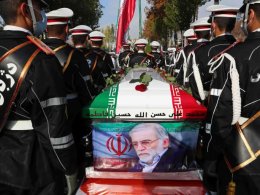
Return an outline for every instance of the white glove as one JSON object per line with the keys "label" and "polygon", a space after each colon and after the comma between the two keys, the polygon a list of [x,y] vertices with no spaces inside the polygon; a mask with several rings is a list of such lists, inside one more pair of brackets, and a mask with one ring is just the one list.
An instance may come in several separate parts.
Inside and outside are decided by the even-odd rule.
{"label": "white glove", "polygon": [[67,186],[68,190],[67,195],[73,195],[75,192],[78,186],[77,181],[77,172],[71,175],[65,175]]}

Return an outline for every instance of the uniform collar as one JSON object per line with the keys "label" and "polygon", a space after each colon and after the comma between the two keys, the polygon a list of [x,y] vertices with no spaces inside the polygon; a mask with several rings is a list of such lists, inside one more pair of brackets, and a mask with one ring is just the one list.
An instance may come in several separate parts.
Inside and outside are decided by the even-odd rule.
{"label": "uniform collar", "polygon": [[217,36],[216,37],[216,38],[219,37],[227,35],[233,35],[231,33],[225,32],[227,33],[223,33]]}
{"label": "uniform collar", "polygon": [[257,28],[257,29],[252,32],[260,32],[260,28]]}
{"label": "uniform collar", "polygon": [[246,39],[246,40],[249,39],[259,39],[260,37],[260,31],[256,31],[249,33]]}
{"label": "uniform collar", "polygon": [[202,38],[200,39],[198,39],[197,42],[208,42],[209,40]]}
{"label": "uniform collar", "polygon": [[8,31],[19,31],[24,32],[28,34],[33,35],[30,31],[24,28],[12,25],[7,25],[5,26],[4,26],[3,30]]}
{"label": "uniform collar", "polygon": [[224,34],[224,35],[216,37],[211,41],[211,43],[224,41],[225,43],[227,40],[231,40],[235,41],[235,39],[232,34]]}

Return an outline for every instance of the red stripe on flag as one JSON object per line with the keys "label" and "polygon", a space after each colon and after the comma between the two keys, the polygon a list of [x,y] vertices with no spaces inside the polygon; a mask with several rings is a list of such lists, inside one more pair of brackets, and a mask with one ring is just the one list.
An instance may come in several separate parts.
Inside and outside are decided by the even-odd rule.
{"label": "red stripe on flag", "polygon": [[125,1],[121,4],[122,6],[120,9],[120,14],[118,24],[116,48],[116,53],[119,53],[120,47],[121,49],[122,44],[124,41],[124,37],[126,33],[130,23],[133,17],[135,10],[135,4],[136,0],[122,0]]}

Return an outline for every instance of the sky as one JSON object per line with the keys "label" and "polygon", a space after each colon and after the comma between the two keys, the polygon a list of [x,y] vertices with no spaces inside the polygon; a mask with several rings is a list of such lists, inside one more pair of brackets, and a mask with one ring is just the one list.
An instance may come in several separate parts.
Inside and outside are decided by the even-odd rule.
{"label": "sky", "polygon": [[[99,22],[100,28],[113,24],[116,25],[117,17],[118,13],[119,3],[120,0],[100,0],[101,5],[105,6],[102,10],[103,11],[103,15],[100,20]],[[131,39],[138,38],[139,32],[139,23],[138,6],[138,2],[137,0],[136,5],[135,13],[130,25],[130,35]],[[236,7],[241,7],[243,0],[221,0],[220,3],[221,4]],[[213,4],[213,0],[210,1],[203,6],[199,8],[199,17],[204,17],[209,16],[209,14],[206,10],[207,7]],[[149,6],[146,0],[141,0],[141,6],[144,11],[145,7]],[[142,20],[144,21],[146,16],[144,12],[143,10],[142,14]]]}

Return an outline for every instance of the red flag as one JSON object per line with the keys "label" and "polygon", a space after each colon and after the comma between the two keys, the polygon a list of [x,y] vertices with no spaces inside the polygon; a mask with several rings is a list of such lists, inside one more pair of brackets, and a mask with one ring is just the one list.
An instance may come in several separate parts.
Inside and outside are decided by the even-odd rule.
{"label": "red flag", "polygon": [[116,49],[116,53],[119,53],[119,51],[121,47],[124,40],[124,37],[126,33],[130,23],[133,17],[135,10],[135,4],[136,0],[121,0],[120,5],[120,12],[118,21],[117,36]]}

